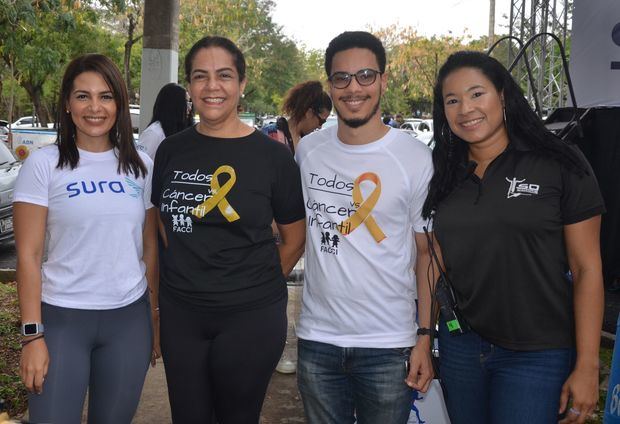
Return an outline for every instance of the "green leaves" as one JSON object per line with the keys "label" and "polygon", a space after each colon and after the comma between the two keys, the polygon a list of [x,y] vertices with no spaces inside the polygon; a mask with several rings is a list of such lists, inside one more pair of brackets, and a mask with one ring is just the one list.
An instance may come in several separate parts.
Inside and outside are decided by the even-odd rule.
{"label": "green leaves", "polygon": [[315,75],[314,66],[308,64],[305,53],[297,48],[294,42],[283,35],[281,27],[272,20],[270,12],[276,6],[272,0],[182,0],[181,5],[180,18],[179,57],[183,58],[193,43],[206,35],[219,35],[227,37],[236,43],[243,52],[247,63],[247,82],[246,95],[243,101],[246,109],[260,113],[277,113],[284,93],[296,83],[309,79]]}

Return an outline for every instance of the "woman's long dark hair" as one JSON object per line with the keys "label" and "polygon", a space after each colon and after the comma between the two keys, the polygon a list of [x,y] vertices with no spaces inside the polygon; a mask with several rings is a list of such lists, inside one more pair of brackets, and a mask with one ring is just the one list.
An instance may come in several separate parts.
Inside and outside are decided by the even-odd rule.
{"label": "woman's long dark hair", "polygon": [[458,183],[459,170],[465,166],[468,160],[468,144],[451,131],[445,115],[443,95],[443,83],[448,75],[461,68],[473,68],[482,72],[492,83],[497,91],[503,94],[506,120],[505,124],[509,139],[517,138],[537,153],[555,160],[578,175],[586,175],[588,171],[583,162],[572,149],[568,148],[564,142],[546,128],[527,102],[521,90],[505,67],[495,59],[483,53],[471,51],[460,51],[451,55],[440,69],[434,89],[433,112],[435,146],[432,155],[434,167],[434,174],[430,182],[428,195],[424,204],[422,214],[424,218],[429,218],[443,199],[453,190]]}
{"label": "woman's long dark hair", "polygon": [[56,143],[59,153],[58,169],[68,166],[72,169],[76,168],[79,162],[79,153],[76,143],[76,128],[70,114],[67,110],[74,81],[79,75],[85,72],[95,72],[102,77],[112,92],[117,108],[116,121],[109,134],[109,138],[113,148],[118,149],[118,173],[134,174],[136,178],[146,175],[147,169],[138,154],[134,142],[129,107],[127,90],[124,81],[118,68],[108,57],[100,54],[86,54],[76,58],[70,62],[65,71],[61,85],[57,117],[58,127]]}
{"label": "woman's long dark hair", "polygon": [[149,125],[158,120],[166,137],[168,137],[193,125],[193,119],[191,114],[191,110],[188,110],[187,95],[185,88],[175,83],[168,83],[162,87],[157,96],[153,109],[153,115]]}

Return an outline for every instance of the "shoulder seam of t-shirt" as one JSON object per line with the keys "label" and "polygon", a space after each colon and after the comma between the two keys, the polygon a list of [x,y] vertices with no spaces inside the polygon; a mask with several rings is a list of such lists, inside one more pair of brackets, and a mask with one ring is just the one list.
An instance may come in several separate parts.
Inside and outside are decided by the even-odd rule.
{"label": "shoulder seam of t-shirt", "polygon": [[[34,152],[34,156],[38,158],[40,156],[44,158],[47,169],[47,174],[46,179],[48,194],[52,183],[52,176],[55,168],[57,167],[60,154],[56,145],[49,145],[39,149]],[[14,197],[14,202],[16,197],[19,198],[27,198],[32,201],[27,203],[33,203],[42,206],[49,207],[49,198],[43,198],[35,196],[33,197],[26,193],[17,193]],[[44,159],[36,159],[41,161]],[[62,170],[60,167],[58,171]],[[69,165],[65,165],[66,168]]]}
{"label": "shoulder seam of t-shirt", "polygon": [[393,140],[393,142],[385,146],[381,146],[383,151],[396,162],[402,175],[408,186],[407,190],[409,194],[409,208],[411,208],[414,195],[414,188],[412,184],[411,177],[412,175],[409,174],[400,160],[388,147],[395,144],[393,143],[397,140]]}
{"label": "shoulder seam of t-shirt", "polygon": [[[317,134],[316,137],[317,138],[321,137],[322,139],[316,141],[312,141],[313,147],[307,150],[304,154],[299,157],[298,165],[301,166],[302,162],[310,156],[317,149],[329,142],[330,137],[322,137],[322,135]],[[310,143],[310,141],[306,140],[306,143]]]}

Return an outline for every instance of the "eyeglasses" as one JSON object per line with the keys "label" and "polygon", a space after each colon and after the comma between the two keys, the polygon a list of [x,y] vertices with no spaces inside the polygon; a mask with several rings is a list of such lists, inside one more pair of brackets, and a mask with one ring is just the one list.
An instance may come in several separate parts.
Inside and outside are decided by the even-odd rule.
{"label": "eyeglasses", "polygon": [[318,120],[319,124],[319,127],[322,127],[323,123],[324,125],[327,119],[321,117],[321,116],[318,112],[314,111],[313,111]]}
{"label": "eyeglasses", "polygon": [[376,80],[377,76],[382,74],[382,72],[375,70],[369,68],[360,70],[353,74],[345,72],[335,72],[327,79],[331,82],[332,86],[338,89],[343,89],[348,87],[354,76],[359,86],[369,86],[373,84]]}

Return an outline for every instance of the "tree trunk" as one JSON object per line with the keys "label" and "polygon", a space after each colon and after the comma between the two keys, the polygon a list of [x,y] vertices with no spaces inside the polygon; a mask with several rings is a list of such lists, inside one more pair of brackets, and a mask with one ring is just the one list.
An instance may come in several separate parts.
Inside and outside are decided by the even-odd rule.
{"label": "tree trunk", "polygon": [[34,106],[35,114],[38,119],[41,126],[46,128],[49,121],[49,113],[46,107],[43,103],[42,99],[43,91],[43,83],[35,84],[29,81],[22,81],[21,86],[27,91]]}
{"label": "tree trunk", "polygon": [[132,89],[131,81],[130,68],[131,52],[133,44],[133,34],[135,25],[132,13],[128,17],[129,22],[128,25],[127,41],[125,42],[124,49],[124,71],[128,94],[130,97],[130,103],[132,103],[133,94]]}

